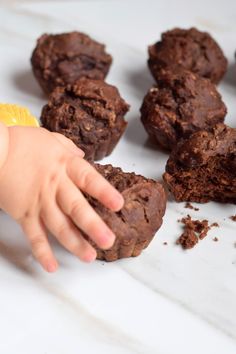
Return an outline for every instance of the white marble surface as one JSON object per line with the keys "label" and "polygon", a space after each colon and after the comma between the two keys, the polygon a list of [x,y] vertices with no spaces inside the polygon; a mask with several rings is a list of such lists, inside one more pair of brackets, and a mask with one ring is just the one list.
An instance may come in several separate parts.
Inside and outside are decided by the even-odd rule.
{"label": "white marble surface", "polygon": [[[1,281],[0,302],[0,354],[89,354],[96,353],[129,354],[133,353],[148,354],[200,354],[232,354],[236,352],[236,225],[228,217],[236,213],[235,206],[210,203],[201,206],[198,212],[184,209],[183,205],[169,202],[163,226],[149,248],[139,258],[124,260],[110,264],[99,262],[89,265],[83,264],[57,245],[53,246],[62,267],[54,276],[44,273],[34,260],[19,227],[4,214],[0,213],[0,277]],[[116,84],[132,107],[128,116],[129,126],[125,135],[114,153],[104,161],[119,165],[128,171],[133,170],[153,178],[161,178],[167,156],[146,144],[146,135],[139,121],[139,108],[142,98],[152,81],[145,64],[147,45],[157,39],[162,31],[175,26],[187,27],[193,25],[211,32],[222,46],[230,62],[228,73],[220,86],[220,90],[228,107],[227,122],[236,128],[236,69],[234,65],[236,22],[236,4],[235,0],[215,1],[198,1],[194,3],[186,0],[170,1],[77,1],[72,2],[0,1],[0,76],[1,80],[0,101],[14,102],[26,105],[38,116],[45,100],[31,74],[29,58],[37,37],[43,32],[61,32],[75,29],[87,32],[96,38],[107,43],[109,52],[114,56],[114,62],[107,81]],[[221,228],[215,228],[195,249],[184,252],[174,243],[181,230],[177,219],[188,213],[200,218],[208,218],[211,222],[218,221]],[[219,242],[211,241],[217,235]],[[167,246],[162,245],[164,241],[168,242]]]}

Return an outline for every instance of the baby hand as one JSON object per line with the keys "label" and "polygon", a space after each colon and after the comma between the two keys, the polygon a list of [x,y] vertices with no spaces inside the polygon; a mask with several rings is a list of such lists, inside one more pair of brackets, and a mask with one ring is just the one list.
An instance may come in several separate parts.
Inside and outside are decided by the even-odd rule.
{"label": "baby hand", "polygon": [[87,161],[83,160],[83,152],[74,145],[72,141],[59,134],[50,132],[42,128],[20,127],[8,127],[8,137],[4,136],[5,140],[9,142],[7,156],[1,166],[1,162],[5,159],[0,155],[0,207],[20,224],[31,245],[33,254],[46,271],[52,272],[57,269],[57,262],[48,241],[47,233],[51,232],[64,247],[82,260],[89,262],[96,258],[96,250],[82,237],[80,229],[86,234],[101,248],[106,249],[111,247],[115,238],[114,234],[96,213],[83,196],[82,192],[86,192],[114,211],[118,211],[123,206],[123,199],[119,192],[106,181]]}

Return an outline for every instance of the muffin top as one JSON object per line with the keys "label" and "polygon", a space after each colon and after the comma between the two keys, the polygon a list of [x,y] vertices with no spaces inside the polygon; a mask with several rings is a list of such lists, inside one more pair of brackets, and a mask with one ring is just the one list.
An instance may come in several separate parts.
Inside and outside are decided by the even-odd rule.
{"label": "muffin top", "polygon": [[180,168],[185,169],[189,169],[207,164],[208,160],[213,157],[224,157],[224,161],[228,162],[228,169],[232,171],[236,176],[236,129],[228,126],[224,124],[217,124],[216,126],[211,128],[210,131],[200,131],[192,134],[190,138],[179,143],[176,149],[171,156],[171,160],[176,162]]}
{"label": "muffin top", "polygon": [[227,61],[221,49],[214,39],[208,33],[199,31],[195,28],[185,29],[176,28],[162,34],[161,40],[148,48],[149,56],[148,64],[155,78],[157,77],[159,69],[169,67],[173,68],[179,66],[184,68],[209,79],[214,83],[218,83],[226,71],[227,65]]}
{"label": "muffin top", "polygon": [[149,125],[150,129],[158,129],[160,134],[166,135],[166,147],[171,148],[176,145],[179,139],[183,137],[187,137],[194,131],[202,129],[207,129],[219,122],[223,122],[227,111],[226,107],[221,98],[221,96],[212,82],[189,71],[178,69],[173,71],[161,69],[158,78],[156,86],[151,88],[145,97],[141,109],[143,125]]}
{"label": "muffin top", "polygon": [[45,34],[38,39],[37,45],[32,55],[31,61],[36,77],[47,82],[48,92],[50,92],[57,86],[61,86],[67,84],[72,84],[81,77],[86,77],[94,79],[104,79],[112,62],[112,58],[105,50],[105,46],[89,37],[88,35],[78,32],[71,32],[69,33],[57,34],[53,35]]}
{"label": "muffin top", "polygon": [[126,127],[127,123],[124,119],[124,114],[128,111],[129,106],[121,97],[117,88],[108,84],[101,80],[94,80],[82,78],[73,85],[68,85],[65,87],[57,87],[49,97],[48,104],[43,107],[41,118],[42,125],[48,130],[61,133],[69,138],[85,152],[85,156],[87,160],[99,159],[110,153],[112,148],[118,141]]}
{"label": "muffin top", "polygon": [[155,181],[133,173],[125,173],[120,168],[116,168],[111,165],[106,165],[94,164],[95,168],[124,196],[125,203],[121,211],[116,213],[109,210],[103,206],[97,201],[90,197],[87,198],[97,212],[102,216],[104,220],[112,229],[116,234],[118,238],[129,237],[144,239],[154,235],[153,234],[160,226],[162,222],[162,218],[165,212],[166,204],[166,196],[163,188],[161,184]]}
{"label": "muffin top", "polygon": [[121,97],[118,90],[115,86],[110,85],[101,80],[94,80],[82,78],[73,85],[68,85],[65,87],[57,87],[50,96],[49,99],[48,104],[44,106],[41,119],[43,123],[47,123],[52,130],[65,129],[78,129],[82,126],[86,132],[90,132],[94,127],[101,128],[108,128],[112,127],[116,124],[117,118],[124,115],[128,110],[129,106]]}

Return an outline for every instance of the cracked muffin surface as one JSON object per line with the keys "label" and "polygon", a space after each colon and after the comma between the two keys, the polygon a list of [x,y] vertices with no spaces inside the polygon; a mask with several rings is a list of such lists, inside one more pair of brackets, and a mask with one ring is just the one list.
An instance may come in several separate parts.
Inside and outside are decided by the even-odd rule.
{"label": "cracked muffin surface", "polygon": [[48,104],[43,107],[41,118],[42,126],[51,131],[58,132],[69,138],[80,148],[85,152],[85,158],[90,161],[95,160],[99,160],[111,153],[121,137],[128,123],[124,120],[124,116],[129,109],[129,105],[122,99],[117,88],[100,80],[94,80],[82,78],[75,84],[63,88],[61,87],[56,88],[49,98]]}
{"label": "cracked muffin surface", "polygon": [[154,141],[164,148],[170,150],[174,147],[181,138],[186,138],[196,131],[203,129],[209,129],[216,124],[223,122],[227,111],[225,104],[223,102],[220,94],[213,83],[206,79],[192,73],[192,72],[178,69],[174,71],[161,69],[156,85],[149,90],[143,101],[141,108],[141,120],[149,136]]}

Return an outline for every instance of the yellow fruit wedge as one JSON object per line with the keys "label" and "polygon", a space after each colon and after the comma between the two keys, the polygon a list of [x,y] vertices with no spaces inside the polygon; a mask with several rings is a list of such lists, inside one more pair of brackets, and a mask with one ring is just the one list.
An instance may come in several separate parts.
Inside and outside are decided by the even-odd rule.
{"label": "yellow fruit wedge", "polygon": [[14,125],[23,126],[28,126],[39,127],[39,124],[37,120],[30,112],[27,108],[23,107],[13,104],[6,104],[0,103],[0,122],[1,122],[8,126],[16,126]]}

